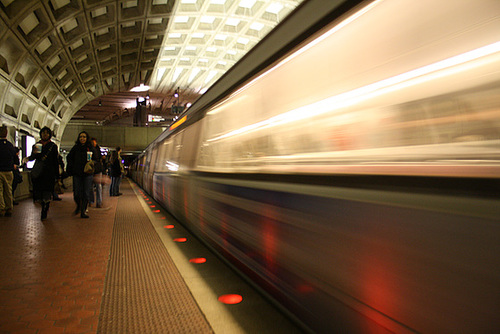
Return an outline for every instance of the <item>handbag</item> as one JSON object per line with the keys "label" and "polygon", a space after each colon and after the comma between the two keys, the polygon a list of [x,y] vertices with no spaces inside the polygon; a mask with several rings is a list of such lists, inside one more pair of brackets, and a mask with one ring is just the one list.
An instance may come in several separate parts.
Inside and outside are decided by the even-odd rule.
{"label": "handbag", "polygon": [[94,172],[94,162],[92,159],[85,164],[84,171],[85,174],[93,174]]}
{"label": "handbag", "polygon": [[32,179],[36,179],[40,177],[44,168],[44,160],[37,160],[31,170],[31,175]]}
{"label": "handbag", "polygon": [[31,170],[31,175],[32,179],[36,179],[40,177],[43,171],[45,165],[45,161],[48,155],[51,151],[54,146],[55,145],[52,145],[45,155],[40,159],[36,159],[35,163],[32,169]]}

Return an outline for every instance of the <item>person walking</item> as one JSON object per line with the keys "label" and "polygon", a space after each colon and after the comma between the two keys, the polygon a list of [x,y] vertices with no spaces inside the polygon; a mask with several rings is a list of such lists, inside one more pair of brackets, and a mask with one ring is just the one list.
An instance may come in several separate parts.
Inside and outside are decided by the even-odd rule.
{"label": "person walking", "polygon": [[79,134],[75,144],[70,151],[67,157],[67,174],[73,177],[73,194],[74,200],[77,205],[74,214],[80,213],[80,218],[90,218],[86,213],[87,208],[91,195],[91,190],[93,179],[93,171],[92,174],[85,173],[85,165],[92,159],[93,151],[87,131],[81,131]]}
{"label": "person walking", "polygon": [[[93,188],[95,188],[95,202],[96,208],[102,208],[102,180],[103,164],[101,150],[100,146],[97,143],[97,139],[93,137],[90,140],[93,152],[92,159],[94,162]],[[94,203],[94,190],[92,190],[91,194],[91,202]]]}
{"label": "person walking", "polygon": [[[56,180],[59,176],[58,154],[59,154],[57,145],[51,141],[52,135],[52,130],[47,127],[43,127],[40,131],[40,135],[41,139],[33,146],[32,153],[29,157],[25,158],[29,161],[36,160],[32,170],[33,198],[34,202],[40,202],[42,206],[41,216],[41,220],[47,219],[48,212]],[[36,168],[40,168],[40,172],[38,175],[33,172]]]}
{"label": "person walking", "polygon": [[[13,204],[12,186],[13,178],[13,171],[17,156],[14,146],[7,140],[8,130],[6,126],[2,126],[0,129],[0,217],[4,216],[8,217],[12,216]],[[19,166],[19,162],[17,158],[17,163]]]}
{"label": "person walking", "polygon": [[119,190],[122,176],[123,172],[123,165],[121,161],[121,157],[120,155],[121,151],[121,147],[117,147],[115,151],[112,152],[110,159],[110,171],[111,181],[110,192],[110,196],[119,196],[123,194],[119,192]]}

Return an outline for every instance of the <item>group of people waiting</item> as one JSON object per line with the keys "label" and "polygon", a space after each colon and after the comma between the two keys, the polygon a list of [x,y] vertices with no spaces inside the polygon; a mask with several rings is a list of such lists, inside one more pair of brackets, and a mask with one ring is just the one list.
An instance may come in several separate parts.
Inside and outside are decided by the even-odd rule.
{"label": "group of people waiting", "polygon": [[[102,186],[107,178],[106,171],[111,178],[110,196],[117,196],[122,195],[119,191],[120,183],[124,170],[120,154],[122,149],[118,147],[110,155],[109,162],[102,154],[96,138],[90,138],[86,131],[80,132],[76,141],[66,158],[67,163],[66,174],[73,177],[73,197],[76,204],[75,215],[79,213],[81,218],[89,218],[87,209],[90,203],[94,203],[97,208],[102,207]],[[33,146],[31,155],[23,159],[23,162],[36,160],[32,172],[33,200],[40,203],[42,208],[41,215],[41,220],[46,220],[51,200],[58,199],[54,191],[56,183],[60,181],[64,172],[64,165],[57,146],[52,140],[52,132],[50,128],[45,127],[40,130],[40,140]],[[0,129],[0,216],[11,216],[14,202],[13,189],[14,172],[20,166],[16,148],[7,139],[7,127],[3,126]]]}

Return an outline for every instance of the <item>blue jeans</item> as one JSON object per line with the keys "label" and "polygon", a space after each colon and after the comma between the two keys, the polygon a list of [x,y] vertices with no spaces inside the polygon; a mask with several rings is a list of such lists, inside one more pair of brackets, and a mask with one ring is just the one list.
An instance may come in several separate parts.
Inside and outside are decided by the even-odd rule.
{"label": "blue jeans", "polygon": [[117,196],[119,193],[119,189],[121,181],[121,176],[117,176],[119,177],[111,177],[110,194],[110,196]]}

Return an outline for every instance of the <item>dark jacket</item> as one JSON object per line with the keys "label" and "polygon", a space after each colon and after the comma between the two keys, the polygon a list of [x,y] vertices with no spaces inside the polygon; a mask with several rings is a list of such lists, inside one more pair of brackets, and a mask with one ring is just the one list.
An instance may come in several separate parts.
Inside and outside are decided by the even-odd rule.
{"label": "dark jacket", "polygon": [[19,160],[16,154],[16,151],[13,145],[7,139],[3,138],[4,139],[0,139],[0,171],[13,171],[15,164],[19,165]]}
{"label": "dark jacket", "polygon": [[79,143],[73,146],[69,153],[67,157],[67,163],[66,170],[68,175],[73,176],[84,176],[89,175],[84,173],[84,168],[87,161],[87,152],[92,152],[92,148],[90,144],[85,144],[83,145]]}
{"label": "dark jacket", "polygon": [[113,177],[120,177],[122,173],[121,168],[120,161],[120,157],[116,151],[114,151],[111,153],[110,164],[110,176]]}
{"label": "dark jacket", "polygon": [[115,177],[120,177],[122,173],[121,172],[120,162],[119,159],[115,159],[113,163],[111,165],[111,171],[110,176]]}
{"label": "dark jacket", "polygon": [[[57,145],[51,141],[47,141],[42,147],[42,151],[39,153],[33,154],[28,158],[30,161],[36,159],[38,164],[42,159],[46,156],[41,176],[37,179],[33,179],[33,192],[44,191],[48,191],[53,192],[56,179],[59,178],[59,163],[58,158],[59,154]],[[41,144],[41,141],[37,142]]]}

